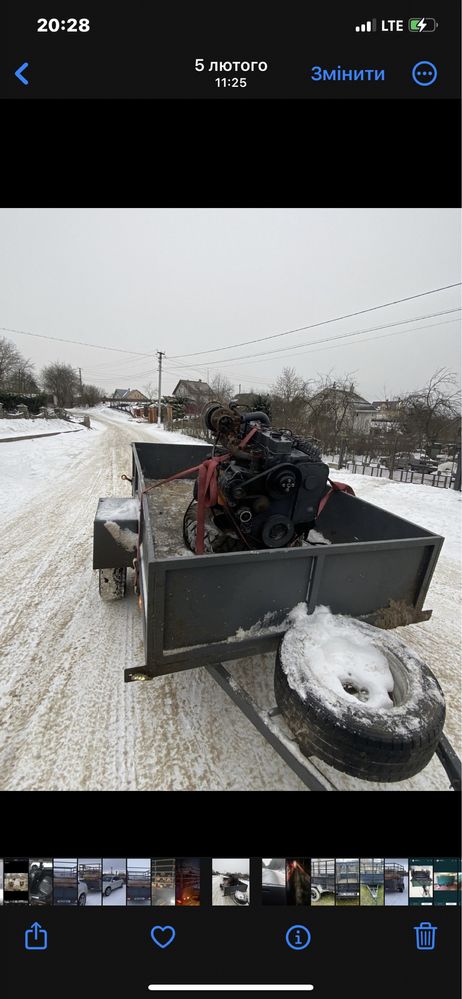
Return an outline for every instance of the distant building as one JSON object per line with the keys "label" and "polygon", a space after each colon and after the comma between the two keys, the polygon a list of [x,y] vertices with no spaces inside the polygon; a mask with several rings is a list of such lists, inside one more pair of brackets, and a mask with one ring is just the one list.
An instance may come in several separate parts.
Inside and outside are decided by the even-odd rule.
{"label": "distant building", "polygon": [[372,405],[374,408],[375,412],[371,420],[371,431],[375,434],[384,433],[393,429],[395,422],[399,416],[399,410],[400,404],[398,400],[382,400],[380,401],[373,401]]}
{"label": "distant building", "polygon": [[371,429],[371,422],[376,413],[374,405],[353,391],[349,392],[330,386],[319,392],[310,399],[309,408],[313,413],[319,416],[326,415],[335,411],[339,420],[342,416],[346,408],[346,417],[342,422],[342,429],[362,433],[369,433]]}
{"label": "distant building", "polygon": [[110,407],[128,409],[134,404],[139,403],[146,403],[150,401],[148,399],[143,393],[136,389],[116,389],[113,394],[110,400]]}
{"label": "distant building", "polygon": [[254,404],[255,392],[251,392],[249,393],[239,393],[234,396],[235,401],[240,405],[247,407],[250,411]]}
{"label": "distant building", "polygon": [[188,380],[180,380],[177,384],[172,394],[175,399],[183,403],[185,415],[200,415],[204,408],[213,398],[213,392],[209,385],[200,379],[196,381]]}

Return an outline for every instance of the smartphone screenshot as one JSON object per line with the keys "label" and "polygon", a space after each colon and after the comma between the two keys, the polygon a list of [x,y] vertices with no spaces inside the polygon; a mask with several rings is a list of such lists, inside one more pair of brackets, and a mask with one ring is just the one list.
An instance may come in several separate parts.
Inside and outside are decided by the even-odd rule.
{"label": "smartphone screenshot", "polygon": [[322,998],[410,995],[459,999],[461,983],[461,251],[460,6],[436,0],[434,8],[368,8],[355,0],[324,7],[293,0],[274,9],[259,0],[171,5],[86,3],[47,5],[6,1],[0,55],[4,198],[0,213],[0,758],[2,999],[30,999],[40,986],[48,998],[135,999],[170,991],[310,992]]}
{"label": "smartphone screenshot", "polygon": [[446,860],[442,858],[435,858],[433,867],[434,873],[434,889],[433,893],[434,905],[456,906],[460,904],[460,866],[458,858],[450,858]]}
{"label": "smartphone screenshot", "polygon": [[346,98],[424,98],[430,89],[434,99],[458,98],[458,6],[438,4],[433,17],[413,17],[410,9],[376,12],[376,16],[365,16],[362,4],[334,5],[331,12],[289,0],[283,15],[257,0],[251,5],[235,0],[231,14],[208,0],[193,5],[180,2],[175,8],[147,6],[136,0],[128,11],[119,4],[81,2],[71,8],[45,8],[33,0],[28,0],[20,7],[8,2],[7,55],[2,71],[3,95],[12,100],[57,99],[227,100],[278,99],[307,100],[330,97],[331,92]]}

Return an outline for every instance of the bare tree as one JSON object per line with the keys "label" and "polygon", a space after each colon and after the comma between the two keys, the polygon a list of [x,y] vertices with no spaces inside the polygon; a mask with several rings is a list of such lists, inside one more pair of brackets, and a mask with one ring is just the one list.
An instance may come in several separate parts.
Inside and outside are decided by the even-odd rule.
{"label": "bare tree", "polygon": [[295,432],[304,432],[306,419],[306,405],[308,393],[308,384],[301,376],[297,375],[295,368],[286,366],[271,388],[271,394],[273,421],[275,425],[290,429]]}
{"label": "bare tree", "polygon": [[83,405],[91,407],[96,405],[102,401],[105,395],[104,391],[97,386],[84,384],[80,393],[80,398]]}
{"label": "bare tree", "polygon": [[144,393],[149,401],[156,399],[157,401],[157,386],[153,382],[149,382],[143,386]]}
{"label": "bare tree", "polygon": [[441,368],[434,373],[424,387],[402,398],[400,402],[401,424],[402,431],[409,439],[414,449],[423,450],[434,442],[455,442],[458,438],[460,415],[459,393],[456,387],[456,376],[445,368]]}
{"label": "bare tree", "polygon": [[50,393],[56,396],[58,407],[73,406],[74,397],[78,394],[80,386],[79,379],[75,369],[69,365],[58,362],[47,366],[42,370],[41,377],[41,382],[44,388]]}
{"label": "bare tree", "polygon": [[9,390],[20,394],[37,393],[38,388],[34,372],[34,366],[30,360],[22,359],[19,363],[17,367],[12,370],[8,378],[8,382]]}
{"label": "bare tree", "polygon": [[308,421],[310,433],[321,441],[325,452],[334,454],[338,451],[343,452],[347,446],[354,447],[354,438],[358,433],[361,437],[361,430],[355,427],[355,414],[354,405],[356,393],[356,387],[352,376],[348,374],[340,378],[333,378],[329,374],[319,378],[311,384],[307,402]]}
{"label": "bare tree", "polygon": [[209,383],[210,386],[212,398],[223,404],[227,404],[233,398],[234,392],[234,386],[227,377],[217,372]]}
{"label": "bare tree", "polygon": [[0,386],[4,387],[9,384],[11,374],[20,367],[23,362],[22,356],[16,345],[3,336],[0,339]]}

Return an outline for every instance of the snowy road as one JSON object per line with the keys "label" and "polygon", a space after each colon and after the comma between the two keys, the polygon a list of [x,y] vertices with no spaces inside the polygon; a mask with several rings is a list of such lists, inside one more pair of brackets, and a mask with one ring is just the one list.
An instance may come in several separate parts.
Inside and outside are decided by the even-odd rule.
{"label": "snowy road", "polygon": [[130,441],[166,439],[147,426],[128,421],[118,413],[98,416],[97,429],[53,438],[4,444],[1,457],[8,487],[1,500],[9,523],[1,541],[2,564],[9,566],[2,595],[0,646],[2,650],[0,708],[3,735],[0,753],[0,787],[5,790],[274,789],[304,788],[203,669],[189,671],[144,684],[124,685],[123,668],[143,662],[142,623],[133,594],[120,603],[106,604],[99,599],[96,573],[92,571],[92,524],[99,496],[129,494],[130,486],[119,475],[131,472]]}
{"label": "snowy road", "polygon": [[[0,710],[3,734],[0,755],[0,787],[5,790],[186,790],[306,790],[203,668],[183,672],[144,684],[123,684],[124,667],[143,664],[142,623],[133,593],[114,605],[99,600],[96,575],[92,570],[92,524],[99,496],[129,495],[130,487],[119,475],[131,472],[130,441],[166,440],[155,428],[131,422],[119,413],[99,412],[94,430],[39,440],[2,444],[2,505],[8,517],[0,546],[4,571],[0,641],[3,656],[0,672]],[[444,547],[425,606],[435,608],[432,621],[400,630],[404,638],[425,659],[441,681],[449,702],[447,731],[451,739],[457,739],[459,680],[458,606],[455,597],[459,576],[455,548],[448,543]],[[402,503],[404,515],[434,530],[446,515],[448,531],[456,524],[461,495],[419,486],[395,485],[342,473],[342,478],[356,483],[358,494],[381,505]],[[272,656],[258,656],[231,669],[263,707],[272,707]],[[399,785],[378,785],[386,789],[446,789],[448,782],[438,762],[433,760],[421,775]],[[340,788],[375,790],[378,786],[341,775],[320,764]],[[428,523],[419,506],[419,490],[431,495],[435,523]]]}

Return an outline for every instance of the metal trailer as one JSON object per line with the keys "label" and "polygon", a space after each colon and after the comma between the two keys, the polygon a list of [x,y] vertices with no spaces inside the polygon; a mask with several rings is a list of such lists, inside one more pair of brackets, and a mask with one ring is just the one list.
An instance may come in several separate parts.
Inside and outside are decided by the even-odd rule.
{"label": "metal trailer", "polygon": [[369,862],[362,860],[360,862],[360,885],[368,889],[373,899],[377,900],[380,887],[384,890],[384,865],[383,861],[376,861],[370,860]]}
{"label": "metal trailer", "polygon": [[408,873],[403,865],[395,864],[388,865],[385,865],[384,872],[384,876],[385,892],[404,892],[405,888],[405,882],[404,880]]}
{"label": "metal trailer", "polygon": [[79,878],[85,882],[89,891],[93,891],[97,892],[101,891],[102,883],[102,870],[100,866],[79,864]]}
{"label": "metal trailer", "polygon": [[313,901],[317,901],[322,894],[327,893],[335,894],[336,883],[335,874],[335,859],[311,859],[311,897]]}
{"label": "metal trailer", "polygon": [[[422,608],[444,538],[347,493],[334,492],[317,520],[317,527],[329,541],[329,545],[271,549],[191,556],[157,557],[156,524],[152,522],[146,492],[147,485],[198,465],[210,454],[210,445],[132,443],[132,497],[100,498],[94,523],[93,569],[118,569],[122,575],[136,558],[144,639],[145,663],[125,669],[125,681],[147,680],[202,665],[310,790],[336,790],[335,785],[301,751],[279,717],[279,708],[263,713],[226,669],[222,662],[275,650],[286,628],[287,613],[298,603],[306,602],[309,614],[320,604],[328,604],[332,612],[354,616],[373,624],[392,600],[409,609],[412,621],[428,620],[432,612]],[[444,734],[436,751],[454,789],[460,790],[460,761]],[[138,538],[139,545],[125,545],[104,527],[109,520],[122,530],[125,536]],[[195,480],[195,471],[183,478]],[[126,589],[121,575],[121,595]]]}
{"label": "metal trailer", "polygon": [[360,883],[367,886],[375,891],[380,885],[384,883],[384,866],[383,861],[377,862],[370,861],[369,864],[361,860],[360,867]]}
{"label": "metal trailer", "polygon": [[78,875],[77,866],[72,864],[64,864],[59,867],[55,867],[53,871],[53,898],[54,904],[77,904],[78,892]]}
{"label": "metal trailer", "polygon": [[236,891],[240,890],[241,891],[248,889],[248,884],[233,875],[224,876],[219,888],[223,891],[223,896],[234,895]]}
{"label": "metal trailer", "polygon": [[152,901],[152,905],[175,905],[176,867],[176,863],[175,858],[151,858],[151,879]]}
{"label": "metal trailer", "polygon": [[427,890],[433,883],[431,871],[427,869],[423,870],[416,870],[411,867],[410,874],[411,886],[422,887],[424,891],[424,895],[428,893]]}
{"label": "metal trailer", "polygon": [[127,904],[151,904],[151,895],[150,872],[149,870],[142,871],[136,870],[133,871],[127,870],[126,896]]}
{"label": "metal trailer", "polygon": [[338,899],[345,898],[354,898],[359,897],[360,889],[359,859],[358,861],[342,862],[336,860],[336,896]]}

